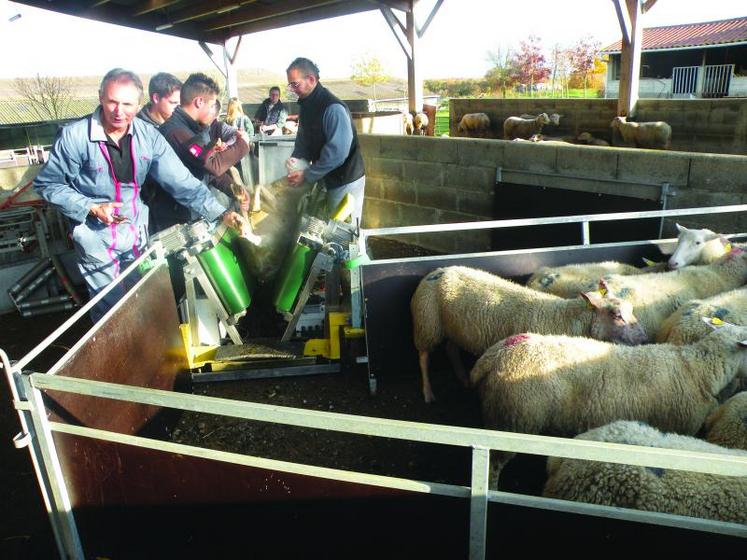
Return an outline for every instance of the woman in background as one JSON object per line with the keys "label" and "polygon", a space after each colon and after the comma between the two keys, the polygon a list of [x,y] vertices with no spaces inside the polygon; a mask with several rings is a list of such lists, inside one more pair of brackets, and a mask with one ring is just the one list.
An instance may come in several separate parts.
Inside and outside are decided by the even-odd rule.
{"label": "woman in background", "polygon": [[231,97],[228,103],[225,121],[228,124],[235,127],[239,130],[244,130],[250,137],[254,135],[254,127],[251,121],[251,119],[244,114],[240,103],[237,97]]}

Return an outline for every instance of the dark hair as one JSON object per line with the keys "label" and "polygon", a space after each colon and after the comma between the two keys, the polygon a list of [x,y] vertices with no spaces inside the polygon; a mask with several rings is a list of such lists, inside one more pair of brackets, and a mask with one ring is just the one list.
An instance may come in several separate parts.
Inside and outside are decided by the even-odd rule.
{"label": "dark hair", "polygon": [[281,91],[279,87],[277,86],[272,86],[269,91],[270,95],[271,95],[273,91],[277,91],[279,95]]}
{"label": "dark hair", "polygon": [[183,84],[181,90],[181,105],[189,105],[196,97],[211,94],[220,95],[220,86],[210,77],[203,73],[194,73],[189,75],[187,79]]}
{"label": "dark hair", "polygon": [[142,82],[138,76],[133,72],[120,68],[114,68],[107,73],[102,80],[99,89],[99,95],[102,95],[105,89],[110,82],[127,83],[132,83],[139,90],[139,100],[142,101],[143,95],[143,87]]}
{"label": "dark hair", "polygon": [[302,57],[298,57],[292,62],[286,70],[287,73],[292,69],[296,69],[302,72],[306,76],[313,75],[319,81],[319,69],[311,60]]}
{"label": "dark hair", "polygon": [[152,76],[149,82],[149,97],[152,99],[153,94],[157,94],[160,97],[167,97],[171,95],[182,88],[182,82],[172,74],[164,72],[160,72]]}

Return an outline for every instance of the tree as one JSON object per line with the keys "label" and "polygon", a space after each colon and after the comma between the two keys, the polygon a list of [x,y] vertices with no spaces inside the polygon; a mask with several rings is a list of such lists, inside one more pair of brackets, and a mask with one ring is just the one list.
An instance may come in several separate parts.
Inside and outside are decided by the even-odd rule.
{"label": "tree", "polygon": [[33,78],[16,78],[13,84],[13,88],[20,97],[27,101],[40,120],[59,120],[67,117],[70,104],[72,100],[75,80],[71,78],[44,76],[37,75]]}
{"label": "tree", "polygon": [[373,100],[376,101],[376,84],[384,82],[389,79],[381,62],[376,56],[368,55],[364,55],[357,59],[352,65],[352,72],[351,79],[357,83],[364,86],[372,86],[373,92]]}
{"label": "tree", "polygon": [[500,90],[502,97],[506,98],[506,91],[516,82],[516,70],[513,63],[512,56],[512,52],[507,48],[498,47],[496,50],[487,52],[487,59],[493,66],[485,73],[485,80],[490,90],[498,92]]}
{"label": "tree", "polygon": [[598,56],[601,45],[599,41],[594,40],[590,35],[581,39],[569,49],[570,64],[572,68],[572,72],[578,76],[583,85],[584,94],[586,98],[588,78],[595,66],[595,60]]}
{"label": "tree", "polygon": [[513,58],[513,62],[516,72],[518,82],[528,87],[531,97],[536,85],[546,80],[550,74],[550,69],[547,64],[546,59],[542,51],[540,38],[531,34],[527,40],[520,43],[520,48]]}
{"label": "tree", "polygon": [[570,72],[570,67],[568,51],[559,44],[555,44],[551,53],[550,67],[552,79],[551,84],[551,91],[554,98],[556,92],[559,88],[561,97],[567,96]]}

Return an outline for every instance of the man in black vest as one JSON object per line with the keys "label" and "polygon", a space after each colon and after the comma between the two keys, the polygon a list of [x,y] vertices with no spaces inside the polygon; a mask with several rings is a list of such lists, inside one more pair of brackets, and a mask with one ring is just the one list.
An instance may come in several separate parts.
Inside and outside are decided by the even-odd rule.
{"label": "man in black vest", "polygon": [[350,193],[355,201],[352,218],[354,224],[361,220],[365,185],[365,171],[357,135],[348,107],[319,82],[319,71],[316,65],[306,58],[296,58],[287,69],[288,87],[298,95],[300,108],[299,127],[292,156],[288,163],[291,169],[294,158],[303,158],[310,162],[310,167],[300,171],[292,171],[287,175],[290,186],[298,186],[306,182],[313,183],[323,179],[327,192],[327,210],[331,215],[346,194]]}

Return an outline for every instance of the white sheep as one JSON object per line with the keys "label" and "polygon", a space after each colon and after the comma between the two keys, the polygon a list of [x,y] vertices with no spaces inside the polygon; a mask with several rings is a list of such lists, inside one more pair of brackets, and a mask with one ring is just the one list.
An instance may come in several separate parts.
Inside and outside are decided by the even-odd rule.
{"label": "white sheep", "polygon": [[719,404],[716,396],[736,378],[747,373],[747,328],[723,322],[713,326],[713,332],[695,344],[684,346],[661,344],[627,346],[588,338],[527,333],[511,336],[493,345],[478,359],[470,373],[470,382],[479,392],[484,422],[488,428],[535,434],[570,435],[619,419],[644,421],[658,428],[691,435],[697,432],[710,412]]}
{"label": "white sheep", "polygon": [[747,326],[747,288],[743,287],[721,293],[709,298],[704,299],[692,300],[682,305],[663,322],[656,335],[656,341],[682,345],[697,341],[710,332],[709,328],[699,318],[704,317],[713,317],[733,323]]}
{"label": "white sheep", "polygon": [[711,443],[725,447],[747,450],[747,390],[733,396],[709,415],[705,422],[705,438]]}
{"label": "white sheep", "polygon": [[[561,115],[557,113],[552,113],[547,116],[550,120],[549,124],[556,126],[558,126],[560,121]],[[520,118],[533,120],[539,115],[529,114],[524,114],[520,115]]]}
{"label": "white sheep", "polygon": [[458,136],[475,137],[486,137],[490,129],[491,124],[489,116],[484,113],[469,113],[462,116],[458,125],[457,130]]}
{"label": "white sheep", "polygon": [[723,236],[708,229],[690,229],[675,223],[678,233],[677,245],[668,262],[668,267],[673,270],[692,264],[710,264],[731,250],[731,244]]}
{"label": "white sheep", "polygon": [[594,137],[591,133],[587,132],[582,132],[575,138],[575,143],[585,145],[606,146],[610,146],[609,142],[599,138]]}
{"label": "white sheep", "polygon": [[688,266],[674,271],[632,276],[610,275],[603,278],[599,285],[610,291],[613,296],[630,302],[640,323],[649,339],[654,339],[665,321],[676,309],[690,300],[705,298],[743,286],[747,281],[747,252],[734,247],[731,252],[709,265]]}
{"label": "white sheep", "polygon": [[672,131],[670,125],[663,121],[649,122],[627,122],[626,117],[620,116],[614,118],[610,126],[614,129],[619,130],[623,139],[626,144],[631,144],[639,148],[664,149],[669,149],[671,142],[671,137]]}
{"label": "white sheep", "polygon": [[509,140],[519,138],[528,139],[536,134],[540,134],[543,126],[550,123],[550,119],[546,113],[542,113],[533,119],[524,119],[520,117],[512,116],[507,118],[503,123],[504,139]]}
{"label": "white sheep", "polygon": [[418,112],[414,117],[413,125],[414,127],[414,134],[419,135],[426,135],[427,129],[429,122],[428,116],[422,112]]}
{"label": "white sheep", "polygon": [[646,270],[630,265],[614,261],[603,261],[605,262],[573,264],[556,267],[540,267],[526,282],[527,287],[566,298],[576,297],[581,292],[596,290],[600,278],[610,274],[629,275],[644,274]]}
{"label": "white sheep", "polygon": [[408,112],[404,112],[406,113],[402,113],[403,121],[404,131],[406,135],[412,135],[414,131],[414,122],[412,114]]}
{"label": "white sheep", "polygon": [[[423,393],[426,402],[432,402],[434,398],[428,375],[428,356],[444,339],[477,356],[499,340],[514,333],[527,331],[592,336],[596,338],[634,344],[645,342],[642,333],[632,312],[631,306],[614,298],[604,297],[600,292],[582,293],[583,298],[565,299],[533,290],[481,270],[464,267],[454,266],[438,269],[426,275],[420,282],[411,300],[414,342],[419,354]],[[459,378],[467,380],[453,346],[449,348],[454,368]]]}
{"label": "white sheep", "polygon": [[692,264],[710,264],[731,250],[731,245],[721,236],[707,229],[692,229],[676,224],[679,233],[676,247],[668,263],[655,263],[646,260],[647,266],[639,268],[623,263],[608,261],[597,263],[575,264],[556,267],[541,267],[528,279],[526,286],[567,298],[574,297],[581,291],[593,290],[602,276],[613,274],[630,276],[645,273],[663,272],[668,268],[672,270]]}
{"label": "white sheep", "polygon": [[[747,477],[725,476],[641,466],[555,457],[549,457],[547,464],[548,477],[543,490],[544,497],[584,502],[601,505],[659,512],[743,524],[747,523]],[[693,437],[661,432],[640,422],[619,421],[580,434],[577,439],[651,447],[746,457],[747,452],[717,446]]]}

